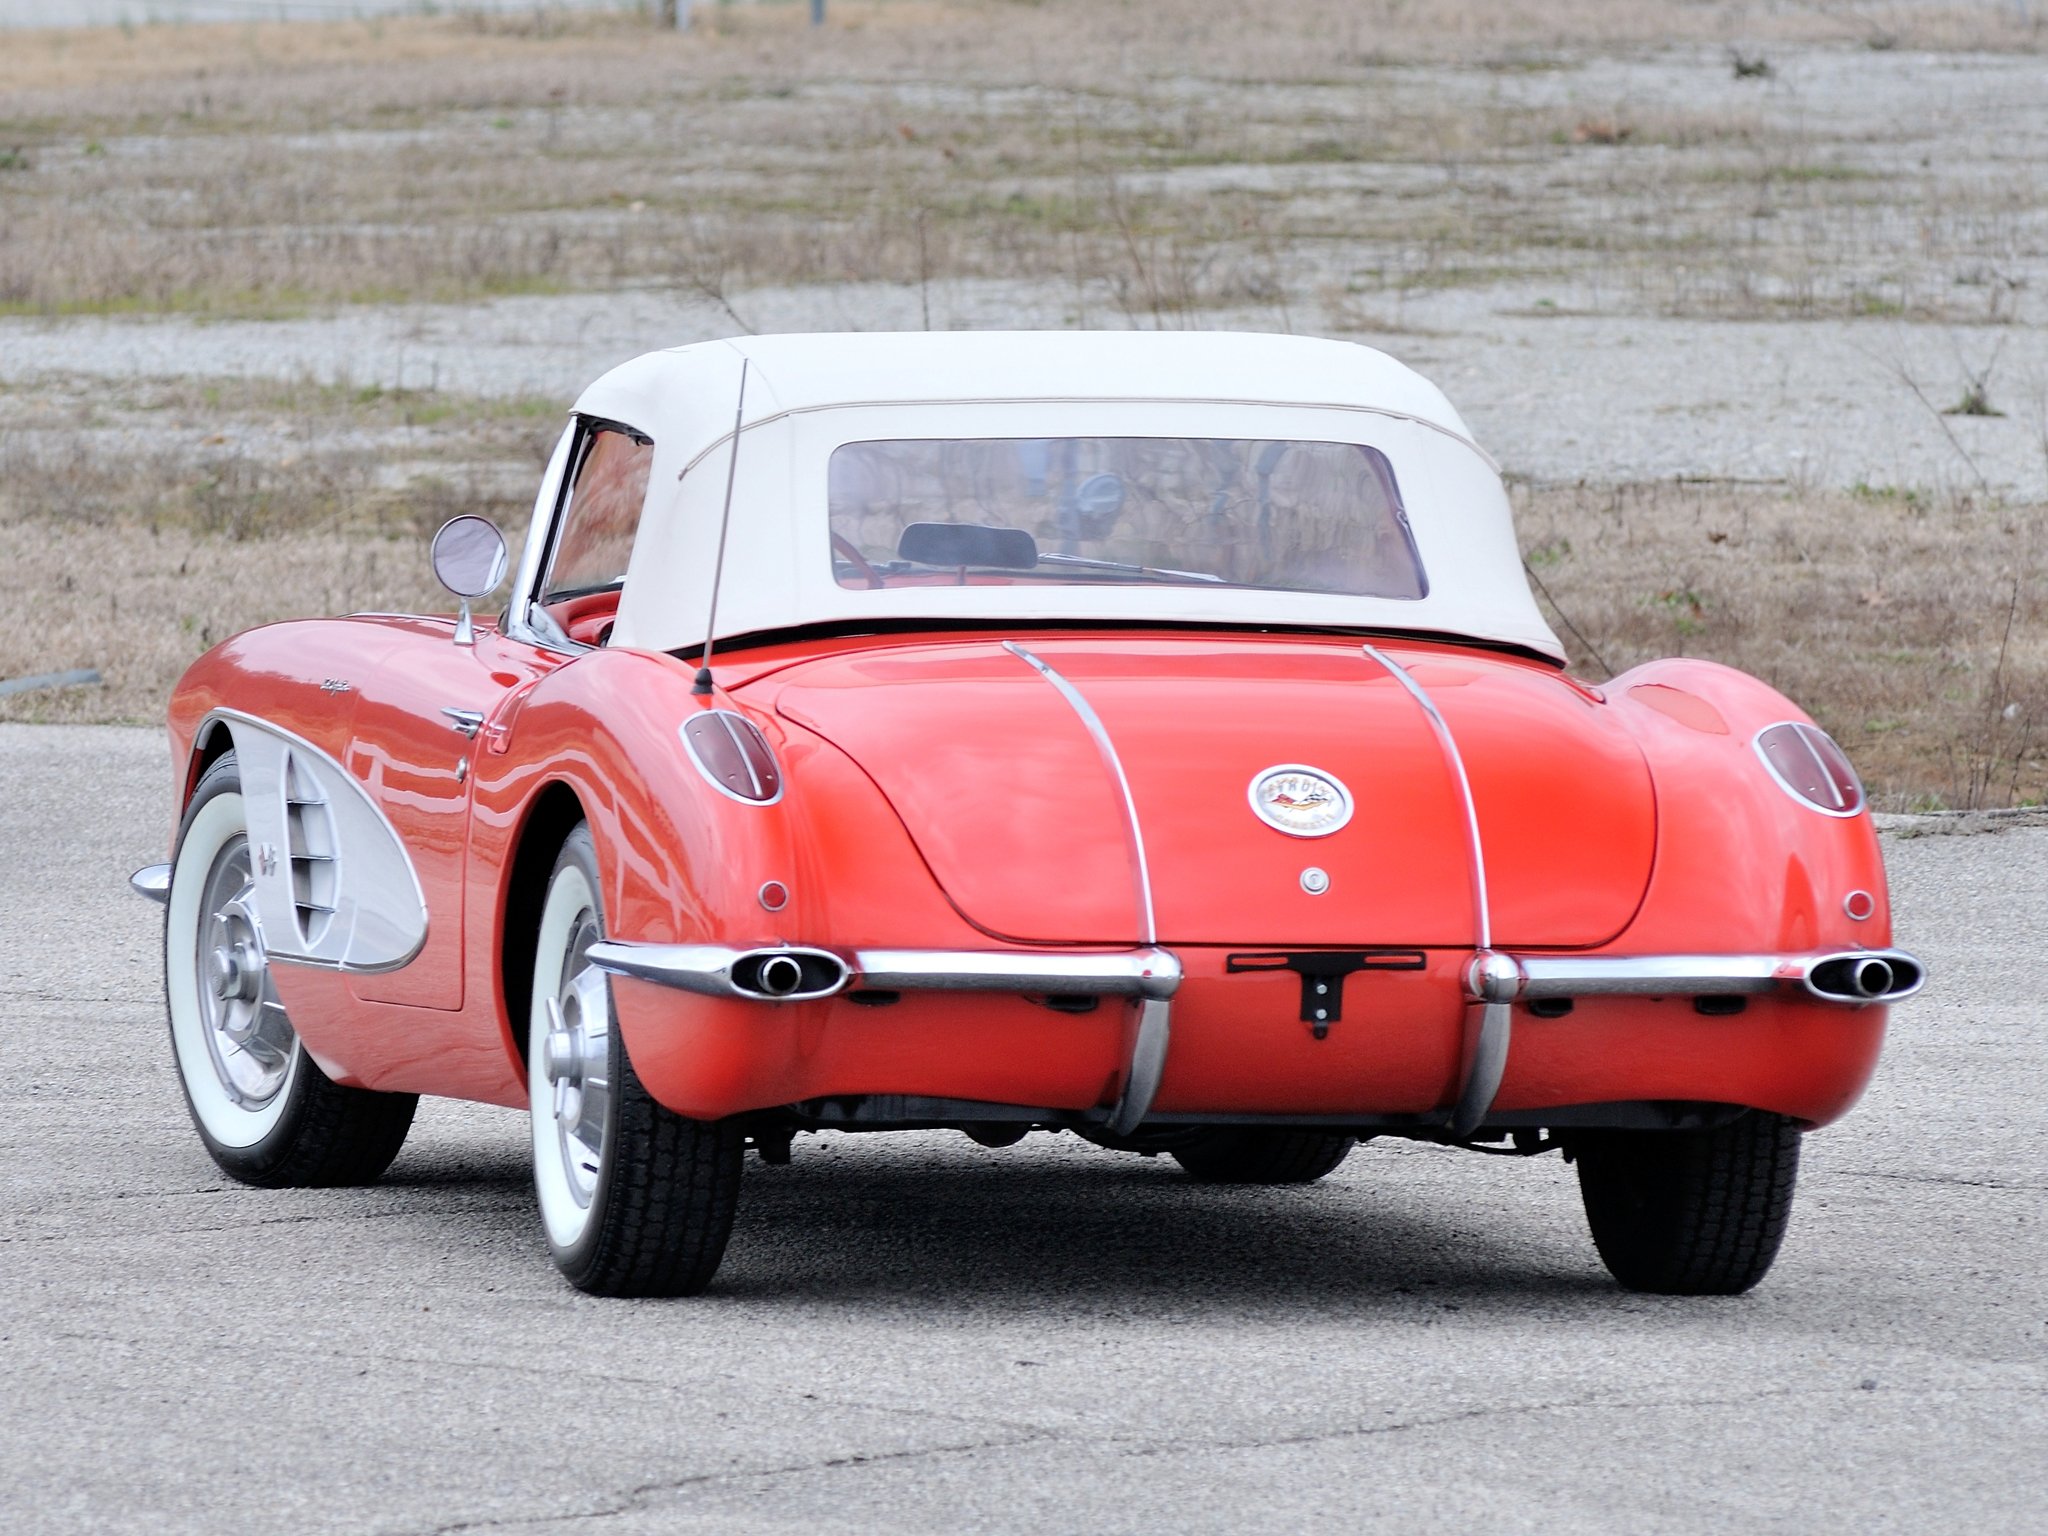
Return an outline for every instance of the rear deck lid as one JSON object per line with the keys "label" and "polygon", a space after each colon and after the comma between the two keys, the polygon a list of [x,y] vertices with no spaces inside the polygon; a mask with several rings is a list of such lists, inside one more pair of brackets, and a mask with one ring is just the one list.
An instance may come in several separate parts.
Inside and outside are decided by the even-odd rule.
{"label": "rear deck lid", "polygon": [[[1138,943],[1146,937],[1146,885],[1160,942],[1265,947],[1467,946],[1477,940],[1467,818],[1453,773],[1424,711],[1399,683],[1352,642],[1123,636],[1023,642],[1088,703],[1101,737],[1050,681],[998,641],[912,646],[831,658],[777,673],[776,709],[849,753],[882,789],[954,906],[992,936],[1034,943]],[[1592,946],[1616,934],[1639,905],[1654,854],[1655,806],[1641,754],[1601,704],[1544,666],[1421,646],[1399,653],[1444,713],[1465,757],[1486,849],[1496,943],[1535,947]],[[1261,775],[1283,765],[1310,769],[1342,786],[1352,814],[1325,836],[1291,836],[1255,814],[1250,788]],[[1150,881],[1140,882],[1125,787]]]}

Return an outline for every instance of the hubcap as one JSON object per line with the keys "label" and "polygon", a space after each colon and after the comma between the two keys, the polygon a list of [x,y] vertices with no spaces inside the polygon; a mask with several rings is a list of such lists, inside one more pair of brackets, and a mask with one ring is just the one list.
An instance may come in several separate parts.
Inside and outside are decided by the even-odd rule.
{"label": "hubcap", "polygon": [[543,1045],[543,1072],[552,1089],[552,1109],[568,1186],[577,1204],[587,1208],[594,1196],[606,1148],[606,1125],[610,1101],[609,1050],[613,1025],[608,981],[602,972],[585,962],[586,951],[602,937],[593,914],[587,914],[571,935],[564,971],[565,981],[560,997],[546,1000],[549,1029]]}
{"label": "hubcap", "polygon": [[201,982],[198,1000],[208,1051],[220,1084],[231,1101],[244,1109],[260,1109],[274,1099],[288,1075],[297,1039],[271,981],[256,911],[247,838],[238,836],[224,846],[209,870],[201,901],[196,960]]}

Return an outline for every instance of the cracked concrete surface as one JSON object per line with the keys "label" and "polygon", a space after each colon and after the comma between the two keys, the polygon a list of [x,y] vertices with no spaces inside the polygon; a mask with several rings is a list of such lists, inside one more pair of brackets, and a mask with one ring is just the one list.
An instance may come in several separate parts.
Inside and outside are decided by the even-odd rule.
{"label": "cracked concrete surface", "polygon": [[189,1131],[161,1032],[157,912],[125,891],[128,870],[163,856],[169,780],[161,737],[143,730],[0,726],[0,1189],[0,1518],[32,1531],[662,1532],[725,1529],[1228,1531],[1259,1529],[1917,1530],[2033,1531],[2048,1483],[2048,1250],[2041,1227],[2048,1056],[2039,1004],[2012,982],[2048,927],[2048,828],[1888,840],[1902,939],[1934,964],[1930,991],[1896,1013],[1888,1054],[1861,1108],[1809,1142],[1799,1207],[1778,1269],[1749,1298],[1701,1302],[1627,1296],[1608,1283],[1585,1236],[1566,1168],[1375,1143],[1312,1190],[1200,1190],[1159,1165],[1041,1136],[996,1152],[948,1135],[800,1140],[790,1168],[749,1167],[732,1255],[712,1295],[685,1303],[601,1303],[568,1290],[547,1264],[529,1202],[522,1118],[504,1111],[431,1103],[387,1182],[363,1191],[251,1192],[222,1179]]}

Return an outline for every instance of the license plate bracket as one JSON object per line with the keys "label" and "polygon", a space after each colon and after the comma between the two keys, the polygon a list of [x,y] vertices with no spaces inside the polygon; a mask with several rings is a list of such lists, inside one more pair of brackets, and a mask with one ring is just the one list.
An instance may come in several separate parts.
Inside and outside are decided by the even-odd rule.
{"label": "license plate bracket", "polygon": [[1375,970],[1412,971],[1427,968],[1427,953],[1416,949],[1366,949],[1362,950],[1265,951],[1227,954],[1224,966],[1228,974],[1283,970],[1295,971],[1301,979],[1300,1019],[1311,1026],[1313,1038],[1326,1039],[1331,1026],[1342,1019],[1345,978],[1358,972]]}

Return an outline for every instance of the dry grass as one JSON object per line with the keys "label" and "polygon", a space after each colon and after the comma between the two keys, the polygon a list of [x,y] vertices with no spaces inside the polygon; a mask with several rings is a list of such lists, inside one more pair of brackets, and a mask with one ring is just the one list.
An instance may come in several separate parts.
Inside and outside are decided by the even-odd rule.
{"label": "dry grass", "polygon": [[[1810,110],[1785,67],[1730,83],[1734,67],[1808,54],[1881,83],[1898,50],[2042,53],[2048,18],[2039,6],[1627,0],[1042,0],[834,0],[832,26],[814,34],[797,3],[698,8],[707,25],[678,37],[626,16],[455,18],[9,34],[0,56],[0,314],[280,315],[337,304],[656,284],[722,298],[745,326],[748,288],[781,283],[1016,278],[1074,293],[1077,324],[1201,325],[1221,306],[1283,329],[1383,330],[1411,292],[1531,277],[1608,313],[2025,322],[2044,233],[2039,114],[1998,121]],[[0,392],[0,556],[32,620],[0,626],[0,676],[98,665],[105,688],[0,699],[0,719],[154,719],[178,670],[207,644],[259,618],[440,601],[425,572],[424,533],[451,509],[485,509],[516,525],[559,403],[475,401],[294,385],[85,386],[50,380],[27,402]],[[1911,492],[1665,485],[1517,489],[1532,569],[1607,664],[1689,650],[1771,678],[1839,733],[1888,805],[2042,798],[2043,633],[2034,510]]]}
{"label": "dry grass", "polygon": [[1904,491],[1792,492],[1783,487],[1661,483],[1602,487],[1516,487],[1518,525],[1527,559],[1582,675],[1596,679],[1662,655],[1710,657],[1767,679],[1803,706],[1844,743],[1881,806],[1892,809],[1973,808],[2048,800],[2048,606],[2041,580],[2048,553],[2034,531],[2044,509],[2001,507]]}
{"label": "dry grass", "polygon": [[[2048,800],[2048,662],[2037,509],[2001,508],[1889,490],[1854,493],[1666,483],[1605,487],[1515,486],[1525,554],[1581,674],[1596,679],[1656,656],[1707,655],[1773,681],[1843,740],[1884,808],[1974,807]],[[516,531],[529,504],[523,493],[552,434],[552,421],[446,410],[451,465],[394,487],[381,475],[404,403],[374,396],[339,409],[355,422],[297,455],[255,459],[233,449],[121,457],[78,454],[82,436],[52,438],[72,451],[0,461],[0,554],[14,591],[37,594],[30,622],[0,626],[0,676],[97,666],[105,686],[0,699],[0,720],[153,720],[180,671],[207,646],[257,621],[365,609],[436,611],[448,605],[428,575],[425,540],[440,520],[458,510],[482,511]],[[226,403],[277,407],[270,398]]]}
{"label": "dry grass", "polygon": [[[2035,50],[2048,43],[2048,17],[1997,6],[1665,5],[1652,0],[1442,0],[1188,0],[1162,5],[953,0],[844,4],[821,37],[793,4],[703,8],[709,24],[679,37],[622,16],[421,19],[10,35],[0,77],[0,314],[151,311],[273,315],[331,303],[473,296],[650,281],[724,292],[761,284],[993,276],[1105,289],[1126,319],[1180,324],[1215,306],[1263,302],[1291,320],[1318,293],[1484,282],[1525,272],[1603,277],[1617,304],[1687,314],[1866,314],[2009,320],[2017,257],[2031,249],[2039,193],[2030,171],[1964,181],[1916,168],[1917,129],[1872,143],[1813,114],[1764,112],[1769,83],[1748,85],[1750,105],[1702,111],[1650,98],[1559,105],[1531,84],[1589,58],[1657,46],[1824,41]],[[1912,280],[1885,253],[1919,246]]]}
{"label": "dry grass", "polygon": [[426,566],[425,543],[439,523],[458,512],[479,512],[516,531],[531,508],[532,489],[562,419],[558,403],[491,401],[315,385],[162,383],[132,391],[113,407],[101,389],[41,400],[31,428],[19,402],[0,395],[0,568],[8,571],[9,622],[0,626],[0,678],[97,667],[103,686],[0,697],[0,719],[51,721],[156,720],[179,673],[205,649],[240,629],[281,618],[364,610],[437,611],[449,605]]}

